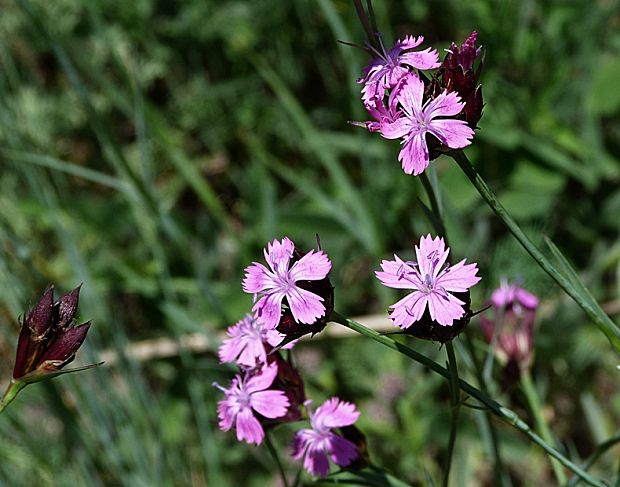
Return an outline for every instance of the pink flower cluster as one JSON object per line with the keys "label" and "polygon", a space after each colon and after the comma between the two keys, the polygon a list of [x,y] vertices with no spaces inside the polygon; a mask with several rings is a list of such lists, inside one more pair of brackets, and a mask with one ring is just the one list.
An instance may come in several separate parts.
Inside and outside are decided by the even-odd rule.
{"label": "pink flower cluster", "polygon": [[[387,139],[400,139],[403,146],[398,157],[406,174],[418,175],[428,167],[431,157],[429,142],[433,144],[431,148],[437,148],[441,145],[451,149],[457,149],[469,146],[474,135],[473,129],[482,110],[482,92],[475,87],[478,74],[473,72],[473,62],[480,54],[480,49],[475,48],[475,31],[465,42],[459,51],[453,43],[443,66],[440,62],[437,50],[430,48],[419,51],[414,51],[424,40],[422,36],[417,37],[409,36],[397,41],[392,49],[386,50],[381,43],[381,51],[369,46],[370,51],[375,57],[366,67],[358,82],[364,85],[362,89],[362,99],[365,107],[374,120],[362,123],[370,132],[378,132]],[[438,68],[442,75],[441,82],[436,74],[431,81],[425,84],[426,77],[420,76],[419,71]]]}
{"label": "pink flower cluster", "polygon": [[296,432],[293,442],[293,458],[303,459],[304,467],[314,476],[326,476],[329,472],[329,458],[339,466],[347,466],[359,456],[356,443],[336,433],[337,429],[353,425],[360,415],[354,405],[334,397],[318,408],[313,415],[305,396],[304,385],[301,376],[290,360],[284,360],[279,350],[293,348],[295,341],[280,346],[285,336],[276,330],[284,311],[289,311],[296,322],[311,325],[326,313],[322,297],[302,288],[303,282],[325,279],[332,265],[324,251],[311,251],[294,259],[294,243],[286,237],[282,241],[274,240],[264,252],[269,268],[256,262],[247,268],[243,286],[245,292],[256,293],[253,311],[227,330],[227,337],[219,348],[219,360],[224,363],[236,363],[239,370],[227,388],[214,383],[225,395],[218,403],[219,428],[223,431],[236,430],[237,440],[259,445],[265,438],[265,429],[283,423],[301,419],[300,407],[304,406],[310,418],[311,427]]}

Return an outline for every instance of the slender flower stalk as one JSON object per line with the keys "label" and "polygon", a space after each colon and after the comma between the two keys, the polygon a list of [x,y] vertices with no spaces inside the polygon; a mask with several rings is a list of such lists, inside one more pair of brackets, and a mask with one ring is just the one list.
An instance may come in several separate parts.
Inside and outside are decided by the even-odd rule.
{"label": "slender flower stalk", "polygon": [[49,379],[65,373],[69,373],[94,367],[100,364],[94,364],[66,370],[60,370],[74,360],[76,354],[85,339],[91,324],[87,322],[80,325],[74,325],[74,318],[78,307],[80,286],[54,301],[54,285],[49,285],[43,295],[36,304],[29,312],[21,324],[12,379],[0,403],[0,414],[27,384]]}
{"label": "slender flower stalk", "polygon": [[[530,240],[516,222],[509,214],[462,151],[453,151],[449,154],[458,164],[485,201],[523,247],[537,263],[584,311],[588,315],[607,337],[615,348],[620,352],[620,327],[611,320],[581,282],[572,269],[568,268],[569,278],[557,269]],[[559,252],[549,240],[548,245],[560,257]],[[568,263],[563,262],[566,267]]]}
{"label": "slender flower stalk", "polygon": [[[529,370],[524,370],[521,375],[521,387],[527,400],[529,408],[534,418],[538,430],[542,438],[550,445],[554,445],[556,442],[546,421],[543,415],[543,406],[538,395]],[[566,475],[560,462],[552,458],[550,459],[558,485],[565,485],[567,481]]]}
{"label": "slender flower stalk", "polygon": [[452,341],[449,341],[445,343],[448,359],[448,367],[450,379],[450,392],[451,412],[452,416],[451,423],[450,434],[444,471],[443,486],[448,487],[453,454],[455,446],[458,429],[458,424],[460,408],[460,390],[458,370],[456,358]]}
{"label": "slender flower stalk", "polygon": [[[573,462],[546,442],[539,436],[513,411],[503,406],[463,379],[459,379],[459,386],[462,391],[477,400],[496,416],[506,423],[514,427],[523,433],[534,443],[540,447],[549,455],[556,459],[563,465],[572,471],[589,485],[597,487],[606,487],[606,484],[593,478],[582,468]],[[374,331],[355,321],[345,317],[334,311],[330,318],[334,321],[381,344],[410,358],[427,367],[434,372],[449,380],[451,372],[431,359],[403,344],[396,341],[392,338]]]}

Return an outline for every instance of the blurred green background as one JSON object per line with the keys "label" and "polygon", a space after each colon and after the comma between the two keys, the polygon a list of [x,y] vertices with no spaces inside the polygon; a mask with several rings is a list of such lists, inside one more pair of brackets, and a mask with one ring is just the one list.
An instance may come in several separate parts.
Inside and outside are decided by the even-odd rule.
{"label": "blurred green background", "polygon": [[[419,180],[403,173],[397,160],[398,144],[347,124],[347,120],[365,120],[357,82],[367,54],[336,41],[364,42],[352,2],[341,0],[35,1],[1,0],[0,9],[0,343],[3,383],[10,378],[19,317],[36,301],[49,281],[62,293],[84,282],[78,317],[95,322],[77,363],[97,360],[103,350],[118,350],[121,358],[98,369],[27,388],[0,419],[0,482],[4,485],[249,485],[277,485],[275,466],[265,450],[241,444],[217,429],[215,405],[220,395],[211,382],[227,383],[234,369],[220,365],[214,354],[182,351],[164,359],[137,360],[120,352],[131,342],[198,332],[211,340],[250,309],[252,299],[240,290],[244,266],[259,258],[266,241],[288,235],[303,249],[314,245],[316,232],[334,264],[332,274],[338,311],[354,315],[384,312],[397,296],[372,278],[381,258],[411,252],[413,242],[431,229],[418,200],[425,200]],[[387,43],[404,34],[421,34],[441,52],[476,29],[487,53],[482,79],[486,109],[469,156],[509,210],[539,243],[548,234],[580,271],[582,278],[616,321],[620,312],[620,11],[618,1],[443,1],[375,2],[377,18]],[[473,293],[473,308],[480,308],[501,276],[520,277],[524,286],[544,298],[537,331],[535,378],[546,407],[545,414],[568,456],[581,460],[620,425],[620,361],[588,318],[542,274],[507,234],[451,160],[442,157],[433,163],[443,188],[453,255],[480,263],[483,280]],[[445,381],[363,339],[314,340],[299,347],[297,357],[315,405],[333,394],[357,402],[374,461],[413,485],[429,485],[441,478],[441,461],[449,434],[449,396]],[[479,413],[465,409],[451,485],[494,485]],[[547,458],[515,431],[498,424],[503,451],[514,485],[551,485],[553,479]],[[498,397],[532,423],[521,395],[489,385]],[[603,456],[592,472],[611,479],[620,449]],[[295,424],[279,429],[276,436],[285,458]],[[412,346],[439,360],[446,360],[438,345],[415,342]],[[468,331],[481,354],[486,352],[473,319]],[[466,355],[462,354],[462,374],[472,379]]]}

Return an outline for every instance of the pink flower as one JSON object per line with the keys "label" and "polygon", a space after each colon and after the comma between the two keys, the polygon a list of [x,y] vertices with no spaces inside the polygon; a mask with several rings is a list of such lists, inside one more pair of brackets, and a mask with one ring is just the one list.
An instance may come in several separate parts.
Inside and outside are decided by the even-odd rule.
{"label": "pink flower", "polygon": [[403,147],[399,154],[398,160],[402,162],[402,167],[406,174],[419,175],[429,165],[429,151],[426,140],[426,134],[430,134],[437,138],[441,143],[452,149],[462,148],[470,144],[475,132],[462,120],[454,119],[436,119],[440,116],[455,116],[463,110],[464,106],[457,94],[453,92],[449,93],[445,91],[433,99],[423,103],[424,83],[415,75],[410,73],[402,81],[402,87],[399,87],[396,97],[404,112],[403,116],[390,123],[382,123],[380,131],[382,136],[388,139],[402,138]]}
{"label": "pink flower", "polygon": [[476,264],[464,264],[465,259],[453,266],[445,265],[449,251],[441,237],[431,238],[430,234],[421,238],[419,245],[415,247],[417,262],[405,262],[395,255],[395,261],[381,261],[382,271],[377,271],[376,276],[386,286],[399,289],[410,289],[414,291],[390,307],[392,309],[390,316],[396,326],[405,329],[409,327],[421,318],[427,306],[432,319],[444,326],[451,326],[454,320],[461,318],[465,313],[463,306],[465,303],[454,296],[451,292],[465,292],[479,281]]}
{"label": "pink flower", "polygon": [[504,365],[514,364],[520,369],[528,368],[532,363],[534,346],[533,341],[535,314],[540,300],[534,295],[514,284],[509,284],[504,280],[498,289],[493,292],[491,299],[493,315],[492,319],[481,315],[480,321],[482,330],[488,343],[495,343],[495,353],[500,363]]}
{"label": "pink flower", "polygon": [[396,42],[393,48],[388,51],[379,52],[371,48],[376,56],[364,69],[363,75],[357,83],[364,83],[362,99],[367,106],[372,104],[376,98],[383,98],[386,89],[390,89],[397,85],[400,80],[410,72],[407,66],[423,70],[436,68],[440,66],[437,51],[431,48],[421,51],[413,52],[412,50],[423,42],[423,37],[406,36],[405,38]]}
{"label": "pink flower", "polygon": [[298,459],[304,457],[304,467],[314,476],[326,476],[329,472],[329,467],[328,454],[334,463],[340,466],[347,466],[358,457],[358,452],[355,444],[332,431],[332,429],[352,425],[359,418],[359,412],[355,410],[355,405],[347,402],[342,402],[338,398],[333,397],[320,406],[313,415],[308,408],[312,429],[304,429],[296,433],[293,443],[293,458]]}
{"label": "pink flower", "polygon": [[281,242],[275,240],[267,246],[264,252],[269,269],[262,264],[255,262],[245,270],[246,274],[243,283],[244,292],[258,294],[260,297],[252,308],[256,314],[257,320],[270,330],[278,325],[282,312],[282,303],[285,298],[295,321],[307,324],[313,324],[319,318],[324,316],[326,309],[322,302],[323,298],[299,286],[296,282],[306,280],[313,281],[325,279],[331,268],[331,262],[324,252],[311,250],[302,257],[291,266],[290,263],[295,249],[294,243],[285,236]]}
{"label": "pink flower", "polygon": [[521,307],[534,310],[538,307],[539,300],[536,296],[512,283],[512,284],[503,279],[499,287],[492,293],[491,300],[494,307],[501,308],[511,308],[520,311]]}
{"label": "pink flower", "polygon": [[253,410],[266,418],[273,419],[284,416],[287,412],[289,401],[283,391],[277,390],[265,390],[272,385],[278,372],[277,364],[265,366],[259,373],[245,374],[243,378],[239,375],[234,376],[229,389],[222,388],[217,384],[213,385],[225,393],[225,398],[218,402],[218,408],[219,426],[222,431],[229,431],[235,425],[238,442],[244,440],[248,443],[260,444],[264,437],[264,431],[259,421],[254,415]]}
{"label": "pink flower", "polygon": [[276,346],[283,340],[284,336],[275,330],[266,328],[256,320],[251,314],[247,314],[245,317],[234,325],[228,328],[227,332],[228,338],[220,345],[218,353],[221,362],[236,362],[237,364],[249,367],[253,367],[267,362],[267,353],[271,348]]}

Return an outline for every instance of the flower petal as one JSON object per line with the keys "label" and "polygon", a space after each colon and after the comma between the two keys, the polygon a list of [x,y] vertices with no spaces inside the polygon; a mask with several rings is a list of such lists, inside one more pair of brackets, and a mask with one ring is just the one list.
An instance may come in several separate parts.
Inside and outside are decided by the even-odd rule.
{"label": "flower petal", "polygon": [[265,258],[271,268],[275,272],[288,270],[289,262],[293,255],[294,248],[294,244],[288,237],[284,237],[281,242],[276,239],[271,244],[270,242],[264,252]]}
{"label": "flower petal", "polygon": [[445,262],[449,253],[449,249],[446,249],[445,243],[442,237],[436,237],[433,239],[429,233],[428,235],[421,237],[420,241],[418,246],[415,246],[415,251],[420,274],[423,279],[425,275],[430,275],[434,279]]}
{"label": "flower petal", "polygon": [[401,116],[392,121],[385,119],[379,123],[380,130],[379,130],[382,136],[387,139],[395,139],[403,137],[411,132],[413,126],[409,118]]}
{"label": "flower petal", "polygon": [[440,295],[436,292],[433,292],[428,295],[428,304],[431,318],[442,326],[451,326],[454,320],[462,317],[466,313],[461,305],[465,304],[457,298],[448,293],[444,296]]}
{"label": "flower petal", "polygon": [[410,174],[417,175],[423,172],[429,164],[429,154],[428,149],[423,132],[410,137],[405,143],[399,154],[398,160],[402,162],[402,168],[406,174]]}
{"label": "flower petal", "polygon": [[233,423],[236,418],[236,415],[233,408],[230,405],[228,399],[225,399],[218,401],[218,408],[219,426],[220,430],[225,431],[229,431],[231,428]]}
{"label": "flower petal", "polygon": [[274,292],[274,293],[261,297],[254,305],[252,309],[255,313],[258,322],[268,329],[273,329],[278,325],[281,315],[281,308],[282,300],[284,297],[284,293],[280,292]]}
{"label": "flower petal", "polygon": [[298,322],[308,324],[313,324],[319,318],[323,317],[325,313],[325,306],[322,304],[323,298],[309,291],[296,287],[289,290],[287,294],[287,300],[294,318]]}
{"label": "flower petal", "polygon": [[382,271],[376,271],[375,274],[382,284],[388,287],[399,289],[419,289],[422,284],[419,278],[418,271],[403,261],[396,255],[394,255],[395,261],[382,260],[381,265]]}
{"label": "flower petal", "polygon": [[411,66],[420,70],[425,70],[438,68],[441,64],[439,60],[438,52],[434,49],[430,47],[422,51],[408,52],[400,55],[400,62]]}
{"label": "flower petal", "polygon": [[352,461],[358,457],[358,451],[356,445],[350,441],[340,436],[330,432],[329,438],[328,451],[333,462],[338,465],[345,467],[349,465]]}
{"label": "flower petal", "polygon": [[390,314],[390,317],[395,325],[403,329],[409,328],[414,322],[419,321],[426,307],[426,304],[428,300],[428,294],[417,291],[413,292],[390,307],[392,310]]}
{"label": "flower petal", "polygon": [[401,82],[397,96],[398,100],[408,114],[411,115],[420,112],[422,108],[424,88],[424,84],[414,73],[409,73]]}
{"label": "flower petal", "polygon": [[449,92],[444,91],[435,98],[429,102],[424,111],[427,117],[433,119],[439,116],[453,116],[459,114],[463,109],[465,105],[459,96],[456,92]]}
{"label": "flower petal", "polygon": [[276,286],[274,280],[274,276],[264,265],[257,262],[245,268],[245,277],[243,281],[243,288],[244,292],[254,294],[267,290],[272,289]]}
{"label": "flower petal", "polygon": [[262,368],[261,372],[249,378],[245,383],[245,391],[250,394],[267,389],[270,385],[271,386],[274,380],[277,375],[277,365],[273,363]]}
{"label": "flower petal", "polygon": [[322,477],[326,476],[329,472],[329,464],[327,456],[322,448],[309,447],[311,448],[308,448],[304,462],[304,466],[312,475]]}
{"label": "flower petal", "polygon": [[462,292],[466,291],[471,287],[479,282],[481,278],[476,275],[478,269],[476,264],[464,264],[465,260],[464,258],[463,260],[453,266],[443,270],[436,280],[436,286],[443,287],[445,290],[455,292]]}
{"label": "flower petal", "polygon": [[332,265],[327,255],[322,251],[315,252],[314,250],[311,250],[292,266],[289,272],[290,277],[296,282],[300,280],[320,280],[325,278],[331,269]]}
{"label": "flower petal", "polygon": [[261,443],[264,437],[264,431],[258,420],[254,416],[250,408],[244,408],[238,413],[236,420],[236,432],[238,441],[245,441],[250,444],[254,443],[258,445]]}
{"label": "flower petal", "polygon": [[354,404],[343,401],[336,397],[333,397],[329,399],[318,408],[312,417],[312,424],[318,426],[320,430],[326,427],[333,428],[337,427],[348,426],[354,423],[358,418],[360,414],[356,409]]}
{"label": "flower petal", "polygon": [[253,393],[251,397],[251,407],[262,415],[268,418],[273,419],[281,417],[286,414],[290,402],[284,392],[279,390],[268,390]]}
{"label": "flower petal", "polygon": [[463,148],[471,144],[471,140],[474,135],[474,131],[469,127],[465,121],[454,119],[440,119],[438,120],[432,120],[428,126],[428,131],[440,140],[445,145],[453,149]]}

